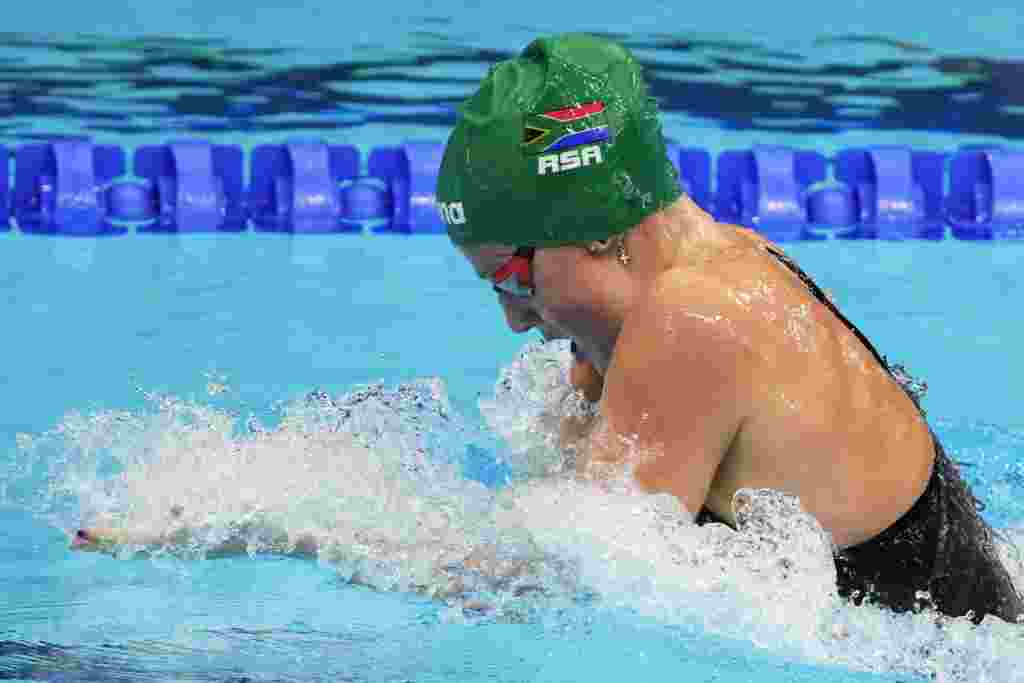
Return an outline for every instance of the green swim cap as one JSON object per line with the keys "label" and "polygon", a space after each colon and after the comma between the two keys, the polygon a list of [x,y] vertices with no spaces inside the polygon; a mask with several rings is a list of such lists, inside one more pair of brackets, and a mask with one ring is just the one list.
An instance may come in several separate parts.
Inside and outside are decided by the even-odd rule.
{"label": "green swim cap", "polygon": [[655,101],[648,96],[639,65],[627,49],[611,41],[583,34],[565,34],[534,40],[518,57],[493,66],[475,94],[461,107],[460,118],[448,141],[439,174],[436,193],[438,207],[451,239],[458,245],[495,244],[550,247],[603,240],[626,231],[681,196],[677,172],[667,155]]}

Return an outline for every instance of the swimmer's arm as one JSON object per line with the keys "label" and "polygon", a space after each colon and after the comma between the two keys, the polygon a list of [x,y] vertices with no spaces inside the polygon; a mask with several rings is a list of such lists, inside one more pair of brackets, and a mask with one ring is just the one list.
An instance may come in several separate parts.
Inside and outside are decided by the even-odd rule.
{"label": "swimmer's arm", "polygon": [[[187,526],[176,525],[170,529],[162,531],[105,527],[92,527],[80,529],[72,536],[70,549],[81,552],[97,552],[116,556],[126,552],[135,558],[147,558],[157,553],[177,557],[196,557],[195,546],[202,545],[202,556],[208,559],[220,559],[250,555],[250,540],[255,533],[251,524],[233,525],[227,537],[209,545]],[[282,530],[274,530],[263,527],[258,530],[260,542],[257,554],[273,555],[312,560],[317,559],[321,544],[317,537],[309,533],[300,534],[292,538]],[[357,573],[348,578],[351,584],[373,586]],[[459,585],[456,578],[450,587],[453,593],[457,592]],[[433,593],[443,593],[439,589]]]}
{"label": "swimmer's arm", "polygon": [[[527,578],[538,561],[502,557],[495,546],[482,545],[475,548],[467,555],[450,563],[442,563],[436,568],[437,579],[429,585],[411,587],[414,591],[439,600],[456,600],[466,609],[492,609],[493,605],[471,597],[480,582],[468,580],[467,572],[484,579],[496,587],[515,581],[514,594],[545,590]],[[191,530],[180,526],[171,531],[160,532],[99,527],[82,528],[72,536],[71,549],[84,552],[97,552],[114,555],[127,551],[135,557],[146,558],[157,552],[180,557],[187,555],[192,543],[198,540]],[[302,534],[292,540],[282,531],[261,543],[260,553],[279,555],[303,559],[317,559],[321,542],[311,534]],[[204,548],[203,557],[214,559],[249,555],[249,529],[240,524],[236,531],[216,545]],[[409,548],[377,543],[377,548],[386,556],[391,554],[398,558]],[[377,588],[375,582],[356,571],[347,580],[355,585]],[[443,555],[442,548],[438,548],[438,556]]]}
{"label": "swimmer's arm", "polygon": [[634,477],[646,491],[672,493],[693,513],[702,508],[719,466],[747,415],[751,414],[753,354],[742,341],[743,312],[733,311],[717,283],[701,283],[690,277],[685,283],[660,283],[633,310],[618,339],[601,400],[602,425],[589,435],[577,460],[577,473],[589,477],[600,476],[628,462],[635,462]]}
{"label": "swimmer's arm", "polygon": [[[186,526],[177,526],[169,530],[159,531],[140,529],[122,529],[106,527],[93,527],[80,529],[71,537],[71,550],[86,552],[98,552],[115,555],[129,549],[138,555],[145,556],[158,552],[184,556],[198,540],[193,530]],[[260,545],[260,552],[310,559],[315,558],[319,544],[317,539],[311,534],[303,534],[291,539],[283,532],[276,532]],[[226,538],[221,539],[215,544],[203,548],[205,557],[212,558],[234,557],[249,554],[251,529],[244,525],[237,525]]]}

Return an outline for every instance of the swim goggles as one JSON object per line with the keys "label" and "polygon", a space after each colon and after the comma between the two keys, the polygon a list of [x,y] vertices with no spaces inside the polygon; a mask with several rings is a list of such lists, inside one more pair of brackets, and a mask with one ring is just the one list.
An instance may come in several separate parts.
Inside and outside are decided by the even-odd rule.
{"label": "swim goggles", "polygon": [[532,275],[532,263],[535,251],[535,247],[520,247],[515,252],[494,274],[491,279],[493,289],[497,292],[520,298],[530,298],[534,296],[535,292]]}

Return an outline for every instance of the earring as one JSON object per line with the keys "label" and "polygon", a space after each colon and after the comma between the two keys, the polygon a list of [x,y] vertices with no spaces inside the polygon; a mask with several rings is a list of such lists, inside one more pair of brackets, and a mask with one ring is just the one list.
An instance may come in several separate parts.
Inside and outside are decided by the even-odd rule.
{"label": "earring", "polygon": [[617,242],[617,254],[619,262],[623,267],[627,267],[631,263],[631,258],[626,249],[624,237],[620,237]]}

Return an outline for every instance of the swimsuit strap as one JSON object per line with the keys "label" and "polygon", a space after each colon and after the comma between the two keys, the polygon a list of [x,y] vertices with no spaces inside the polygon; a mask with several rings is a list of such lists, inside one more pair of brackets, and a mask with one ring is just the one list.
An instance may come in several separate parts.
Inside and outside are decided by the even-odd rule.
{"label": "swimsuit strap", "polygon": [[789,257],[782,252],[770,246],[766,246],[765,249],[797,276],[808,288],[812,294],[836,316],[841,320],[844,324],[872,354],[885,370],[892,376],[892,371],[887,361],[859,329],[842,314],[829,298],[803,270]]}

